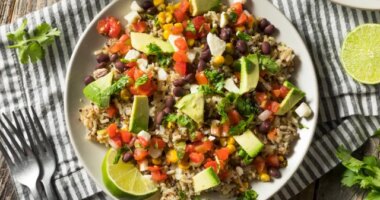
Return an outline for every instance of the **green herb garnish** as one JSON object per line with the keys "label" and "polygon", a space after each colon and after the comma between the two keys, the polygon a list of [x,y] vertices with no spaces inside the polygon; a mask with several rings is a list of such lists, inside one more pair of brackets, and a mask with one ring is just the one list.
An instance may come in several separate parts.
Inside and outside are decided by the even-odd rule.
{"label": "green herb garnish", "polygon": [[228,16],[230,22],[235,23],[237,20],[238,16],[236,12],[231,12]]}
{"label": "green herb garnish", "polygon": [[281,68],[280,67],[277,63],[275,63],[277,62],[268,56],[260,55],[258,53],[259,57],[259,63],[262,69],[263,69],[272,74],[275,74],[279,72]]}
{"label": "green herb garnish", "polygon": [[224,73],[221,73],[217,70],[212,70],[208,69],[204,71],[205,75],[212,86],[214,87],[216,91],[221,92],[224,86],[225,78]]}
{"label": "green herb garnish", "polygon": [[191,20],[188,20],[186,29],[184,30],[194,33],[196,33],[196,30],[194,25]]}
{"label": "green herb garnish", "polygon": [[251,38],[251,36],[244,32],[238,31],[236,34],[236,36],[240,39],[245,41],[249,41]]}
{"label": "green herb garnish", "polygon": [[49,45],[53,43],[55,38],[60,35],[60,31],[56,28],[52,28],[49,24],[45,23],[39,24],[33,31],[33,35],[28,34],[26,30],[27,20],[25,19],[19,28],[15,32],[7,34],[7,38],[13,42],[13,45],[8,46],[8,48],[14,48],[18,49],[18,53],[19,61],[23,64],[27,64],[30,60],[33,64],[38,60],[42,59],[45,53],[45,51],[43,47]]}
{"label": "green herb garnish", "polygon": [[146,74],[143,75],[136,80],[135,85],[136,87],[146,84],[149,79],[148,75]]}
{"label": "green herb garnish", "polygon": [[251,189],[246,191],[238,197],[237,200],[256,200],[258,196],[257,192]]}
{"label": "green herb garnish", "polygon": [[248,128],[248,127],[253,120],[254,119],[254,115],[252,115],[246,120],[241,120],[237,125],[230,128],[229,133],[231,135],[239,135],[246,131]]}
{"label": "green herb garnish", "polygon": [[165,68],[169,66],[171,62],[172,58],[170,55],[168,55],[164,54],[160,47],[157,45],[153,43],[149,43],[151,44],[147,45],[148,50],[149,54],[157,56],[156,57],[156,62],[158,62],[160,66]]}

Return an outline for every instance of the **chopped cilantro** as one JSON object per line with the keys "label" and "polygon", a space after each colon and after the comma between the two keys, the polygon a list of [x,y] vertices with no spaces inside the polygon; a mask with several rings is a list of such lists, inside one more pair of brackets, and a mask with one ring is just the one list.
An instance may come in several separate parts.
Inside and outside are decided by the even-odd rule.
{"label": "chopped cilantro", "polygon": [[256,200],[258,196],[257,192],[251,189],[249,190],[248,190],[241,194],[237,199],[238,200]]}
{"label": "chopped cilantro", "polygon": [[243,115],[248,116],[252,114],[257,114],[258,112],[259,111],[257,106],[253,104],[253,101],[247,98],[243,98],[242,95],[235,100],[235,106],[239,113]]}
{"label": "chopped cilantro", "polygon": [[177,123],[179,126],[189,128],[187,129],[191,132],[194,132],[196,128],[196,124],[195,123],[191,118],[186,115],[182,115],[168,114],[164,119],[165,122],[170,122]]}
{"label": "chopped cilantro", "polygon": [[153,43],[151,43],[147,46],[149,53],[156,56],[156,62],[158,62],[160,66],[165,68],[169,66],[171,62],[172,58],[170,55],[168,55],[164,54],[159,46]]}
{"label": "chopped cilantro", "polygon": [[254,119],[254,115],[252,115],[246,120],[241,120],[237,125],[230,128],[229,133],[231,135],[239,135],[241,134],[248,129],[248,127],[253,120]]}
{"label": "chopped cilantro", "polygon": [[228,17],[229,17],[229,21],[233,23],[235,23],[237,20],[238,16],[236,12],[231,12]]}
{"label": "chopped cilantro", "polygon": [[224,86],[225,79],[224,74],[225,73],[221,73],[217,70],[212,70],[208,69],[204,71],[204,72],[211,85],[215,88],[216,91],[221,92]]}
{"label": "chopped cilantro", "polygon": [[194,33],[196,33],[196,30],[194,25],[191,20],[188,20],[186,30],[187,31]]}
{"label": "chopped cilantro", "polygon": [[236,34],[236,36],[240,39],[245,41],[249,41],[251,38],[251,36],[244,32],[238,31]]}
{"label": "chopped cilantro", "polygon": [[177,115],[173,114],[169,114],[165,116],[167,117],[164,118],[164,121],[169,122],[176,122],[177,118],[178,118]]}
{"label": "chopped cilantro", "polygon": [[272,74],[275,74],[279,72],[281,68],[280,67],[276,62],[275,60],[274,60],[268,56],[260,55],[259,57],[259,61],[261,68]]}
{"label": "chopped cilantro", "polygon": [[227,111],[233,104],[238,97],[240,95],[233,93],[229,93],[218,103],[217,107],[217,111],[218,113],[221,117],[221,123],[223,123],[227,121],[228,120],[228,116]]}
{"label": "chopped cilantro", "polygon": [[143,75],[136,80],[135,85],[137,87],[142,85],[146,83],[149,79],[148,75],[146,74]]}

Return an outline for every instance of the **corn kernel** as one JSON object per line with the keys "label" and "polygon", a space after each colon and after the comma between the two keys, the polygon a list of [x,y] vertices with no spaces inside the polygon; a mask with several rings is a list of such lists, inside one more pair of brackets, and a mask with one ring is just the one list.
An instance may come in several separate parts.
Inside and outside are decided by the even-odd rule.
{"label": "corn kernel", "polygon": [[223,56],[215,56],[213,60],[213,66],[218,67],[220,67],[222,64],[223,66],[223,64],[225,60]]}
{"label": "corn kernel", "polygon": [[120,93],[120,98],[125,101],[128,101],[130,99],[131,95],[129,91],[127,91],[129,90],[125,88],[121,90]]}
{"label": "corn kernel", "polygon": [[172,122],[168,122],[167,127],[167,128],[171,129],[175,127],[175,124]]}
{"label": "corn kernel", "polygon": [[229,137],[227,141],[227,143],[233,145],[231,144],[235,144],[235,139],[233,137]]}
{"label": "corn kernel", "polygon": [[166,161],[169,163],[174,163],[178,162],[178,160],[177,151],[173,149],[169,150],[166,156]]}
{"label": "corn kernel", "polygon": [[182,160],[178,163],[178,167],[183,170],[186,170],[190,168],[190,166],[189,162]]}
{"label": "corn kernel", "polygon": [[226,146],[227,144],[227,139],[225,138],[221,138],[220,141],[220,143],[222,146]]}
{"label": "corn kernel", "polygon": [[174,27],[181,28],[183,27],[182,23],[176,23],[175,22]]}
{"label": "corn kernel", "polygon": [[97,133],[97,135],[106,135],[108,133],[106,129],[101,129],[103,130],[99,130],[95,133]]}
{"label": "corn kernel", "polygon": [[229,152],[229,154],[231,154],[235,152],[236,150],[235,146],[233,144],[229,144],[228,143],[227,148]]}
{"label": "corn kernel", "polygon": [[260,180],[264,182],[269,182],[270,181],[270,177],[267,173],[264,173],[260,174]]}
{"label": "corn kernel", "polygon": [[233,53],[234,49],[233,44],[232,43],[228,43],[227,42],[225,51],[228,53]]}
{"label": "corn kernel", "polygon": [[160,12],[157,17],[158,17],[158,20],[160,24],[164,24],[166,20],[165,12]]}
{"label": "corn kernel", "polygon": [[152,163],[155,165],[161,165],[162,164],[162,160],[161,162],[160,156],[159,158],[154,158],[152,159]]}
{"label": "corn kernel", "polygon": [[194,39],[187,39],[187,42],[188,46],[192,47],[194,45],[195,41]]}
{"label": "corn kernel", "polygon": [[245,26],[237,26],[239,27],[235,27],[236,32],[241,31],[239,32],[243,32],[245,30]]}
{"label": "corn kernel", "polygon": [[225,58],[225,64],[228,65],[232,65],[233,63],[233,57],[230,55],[226,55]]}
{"label": "corn kernel", "polygon": [[170,31],[172,29],[173,25],[172,23],[167,23],[169,24],[165,24],[161,27],[165,30]]}
{"label": "corn kernel", "polygon": [[166,9],[167,12],[173,13],[175,9],[175,6],[171,4],[167,6]]}
{"label": "corn kernel", "polygon": [[167,30],[166,29],[163,33],[163,36],[166,41],[168,39],[170,34],[171,34],[171,32]]}
{"label": "corn kernel", "polygon": [[167,13],[166,11],[165,16],[166,23],[170,23],[172,21],[173,17],[172,13],[168,12]]}
{"label": "corn kernel", "polygon": [[249,183],[248,182],[244,182],[243,185],[244,188],[249,188]]}
{"label": "corn kernel", "polygon": [[157,6],[164,3],[164,0],[153,0],[154,7],[155,6]]}

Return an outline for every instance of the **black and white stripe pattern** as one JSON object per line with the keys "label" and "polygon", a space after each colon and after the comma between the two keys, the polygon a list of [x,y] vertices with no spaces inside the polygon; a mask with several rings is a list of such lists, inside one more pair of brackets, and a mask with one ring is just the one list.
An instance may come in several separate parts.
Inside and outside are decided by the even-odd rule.
{"label": "black and white stripe pattern", "polygon": [[[299,32],[310,50],[318,75],[319,88],[321,96],[319,123],[314,140],[308,153],[299,169],[284,188],[272,198],[275,199],[287,199],[296,194],[336,165],[338,161],[335,156],[336,147],[342,144],[350,150],[354,150],[364,143],[367,139],[380,125],[380,85],[370,86],[358,84],[345,74],[339,60],[339,51],[345,34],[361,23],[380,23],[380,13],[351,9],[336,5],[327,0],[269,0],[288,17]],[[0,111],[8,113],[13,110],[33,105],[38,112],[48,132],[52,134],[58,156],[58,172],[54,178],[59,194],[64,199],[107,199],[106,195],[97,187],[80,165],[71,145],[64,125],[63,102],[64,79],[71,54],[81,34],[96,14],[112,0],[82,1],[64,0],[59,3],[26,16],[30,28],[44,21],[48,22],[62,31],[61,37],[48,50],[44,60],[35,64],[19,65],[15,51],[5,48],[9,44],[5,33],[13,31],[21,24],[22,18],[10,25],[0,26]],[[31,199],[27,191],[17,184],[20,199]]]}

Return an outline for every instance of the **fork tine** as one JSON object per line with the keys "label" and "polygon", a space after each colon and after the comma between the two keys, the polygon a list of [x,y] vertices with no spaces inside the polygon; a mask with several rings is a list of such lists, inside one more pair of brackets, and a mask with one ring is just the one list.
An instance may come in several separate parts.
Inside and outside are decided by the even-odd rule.
{"label": "fork tine", "polygon": [[[3,145],[0,145],[0,150],[5,159],[8,164],[9,165],[13,165],[14,163],[10,157],[8,153],[8,150],[7,152]],[[5,142],[0,142],[1,144],[5,144],[3,143]],[[2,133],[0,130],[0,134],[2,135]],[[2,139],[0,139],[0,141],[2,141]]]}
{"label": "fork tine", "polygon": [[[3,127],[3,128],[8,134],[8,135],[12,142],[15,147],[16,147],[17,151],[21,153],[22,154],[25,154],[24,150],[22,148],[19,144],[15,139],[14,136],[16,135],[11,133],[13,132],[11,131],[10,131],[3,121],[3,120],[0,119],[0,123]],[[14,126],[10,123],[9,124],[13,131]],[[3,113],[4,118],[9,122],[5,115]],[[19,155],[21,156],[23,155]]]}
{"label": "fork tine", "polygon": [[24,129],[25,129],[26,134],[29,140],[30,145],[34,152],[37,153],[38,151],[37,147],[38,143],[35,143],[34,139],[31,136],[30,131],[27,124],[24,116],[21,110],[18,110],[18,113],[21,119],[22,124]]}
{"label": "fork tine", "polygon": [[38,128],[41,133],[43,138],[42,138],[45,144],[50,147],[50,144],[47,136],[46,133],[43,128],[41,122],[38,117],[34,109],[33,108],[32,106],[31,108],[35,124],[36,122],[38,127]]}
{"label": "fork tine", "polygon": [[[29,109],[25,108],[27,109],[25,109],[28,120],[30,125],[32,129],[32,133],[36,139],[37,140],[37,144],[42,144],[42,141],[37,131],[35,126],[33,125],[34,123],[34,121],[33,121],[29,111]],[[43,148],[45,148],[44,146]]]}
{"label": "fork tine", "polygon": [[[20,162],[21,160],[21,159],[18,153],[14,149],[8,139],[2,131],[0,131],[0,138],[4,143],[2,144],[5,144],[5,145],[12,155],[12,156],[14,159],[15,163]],[[6,152],[5,150],[3,154],[7,154],[8,155]],[[4,147],[2,145],[0,146]]]}

